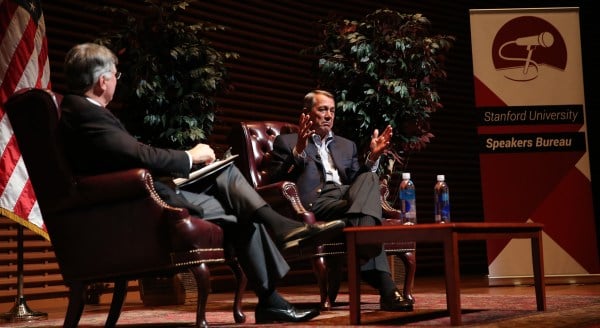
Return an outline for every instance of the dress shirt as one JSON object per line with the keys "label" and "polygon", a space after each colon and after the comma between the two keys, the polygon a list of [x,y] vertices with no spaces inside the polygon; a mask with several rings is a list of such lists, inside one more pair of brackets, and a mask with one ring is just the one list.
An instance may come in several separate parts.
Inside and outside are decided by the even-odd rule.
{"label": "dress shirt", "polygon": [[[338,184],[342,184],[341,183],[338,171],[336,167],[334,166],[330,151],[329,150],[329,145],[333,140],[334,133],[330,130],[323,143],[321,137],[317,134],[313,134],[312,139],[318,150],[320,159],[323,164],[325,180],[327,182],[333,182]],[[369,166],[371,172],[376,172],[379,164],[379,159],[374,161],[369,159],[368,155],[365,164],[368,168]],[[292,152],[294,156],[305,159],[307,155],[304,149],[302,153],[297,153],[296,147],[294,147]]]}

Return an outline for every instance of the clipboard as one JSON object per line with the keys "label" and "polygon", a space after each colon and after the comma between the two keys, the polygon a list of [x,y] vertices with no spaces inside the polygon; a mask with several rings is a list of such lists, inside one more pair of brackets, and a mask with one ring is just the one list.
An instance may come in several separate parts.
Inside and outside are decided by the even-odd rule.
{"label": "clipboard", "polygon": [[194,182],[199,179],[216,172],[223,168],[233,164],[233,160],[240,155],[232,155],[224,159],[216,161],[190,173],[189,178],[177,178],[172,180],[176,187],[181,187]]}

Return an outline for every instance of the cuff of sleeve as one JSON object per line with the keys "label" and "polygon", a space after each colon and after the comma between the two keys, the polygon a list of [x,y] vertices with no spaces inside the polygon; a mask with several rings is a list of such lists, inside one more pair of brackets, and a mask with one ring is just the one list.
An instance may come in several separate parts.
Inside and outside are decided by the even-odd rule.
{"label": "cuff of sleeve", "polygon": [[298,158],[305,159],[307,155],[306,154],[305,150],[302,151],[302,153],[298,153],[295,147],[293,149],[293,153],[294,157]]}
{"label": "cuff of sleeve", "polygon": [[371,168],[372,171],[375,171],[377,168],[379,164],[379,157],[376,159],[375,160],[371,159],[371,155],[370,151],[367,155],[365,163],[366,166]]}
{"label": "cuff of sleeve", "polygon": [[193,159],[191,154],[189,153],[191,152],[185,151],[186,155],[187,154],[189,161],[189,167],[191,170],[193,163]]}

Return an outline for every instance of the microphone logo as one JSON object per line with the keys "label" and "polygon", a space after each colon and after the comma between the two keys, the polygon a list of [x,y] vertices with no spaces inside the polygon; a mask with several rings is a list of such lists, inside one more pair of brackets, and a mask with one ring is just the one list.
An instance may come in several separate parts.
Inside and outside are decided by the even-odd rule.
{"label": "microphone logo", "polygon": [[532,50],[532,46],[542,46],[546,48],[550,47],[554,43],[554,39],[553,35],[549,32],[543,32],[538,35],[534,35],[526,37],[522,37],[515,40],[516,45],[523,46],[527,46],[528,51]]}
{"label": "microphone logo", "polygon": [[503,70],[504,77],[510,80],[521,82],[530,81],[538,77],[543,66],[559,68],[564,70],[566,63],[566,45],[557,29],[546,21],[536,17],[528,16],[523,16],[507,22],[497,33],[493,45],[492,54],[495,67],[499,70]]}
{"label": "microphone logo", "polygon": [[[507,60],[524,61],[523,72],[523,76],[528,76],[530,65],[535,69],[535,75],[533,78],[537,77],[537,72],[539,71],[539,67],[537,63],[532,59],[532,55],[537,46],[541,46],[547,48],[553,45],[554,39],[553,35],[549,32],[543,32],[538,35],[535,35],[517,38],[516,40],[506,42],[500,47],[499,52],[499,56],[503,59]],[[516,44],[518,46],[526,46],[527,50],[527,56],[524,58],[514,58],[503,56],[502,51],[505,47],[512,44]]]}

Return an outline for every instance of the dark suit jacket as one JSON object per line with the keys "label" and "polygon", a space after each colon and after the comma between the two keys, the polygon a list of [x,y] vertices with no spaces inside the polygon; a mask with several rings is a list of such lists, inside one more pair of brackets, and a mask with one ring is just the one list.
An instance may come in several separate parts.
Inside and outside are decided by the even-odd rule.
{"label": "dark suit jacket", "polygon": [[[298,187],[301,200],[306,208],[311,208],[310,204],[316,199],[325,181],[323,165],[318,153],[318,149],[311,138],[305,150],[307,157],[304,159],[298,159],[294,157],[293,150],[296,144],[298,136],[297,134],[283,134],[278,136],[274,140],[270,171],[273,181],[286,180],[295,181]],[[356,143],[346,138],[334,135],[333,140],[329,145],[329,149],[333,159],[333,163],[338,170],[342,184],[350,185],[359,174],[370,170],[366,166],[359,163]]]}
{"label": "dark suit jacket", "polygon": [[[84,97],[73,95],[65,95],[61,104],[61,135],[65,149],[65,153],[76,175],[92,175],[138,167],[148,168],[156,179],[162,176],[175,177],[188,177],[190,172],[190,165],[189,158],[185,151],[157,148],[141,143],[127,131],[120,121],[106,108],[93,104]],[[172,190],[170,186],[159,181],[155,181],[155,188],[159,195],[170,205],[189,209],[193,213],[200,216],[204,214],[202,208],[192,204]]]}
{"label": "dark suit jacket", "polygon": [[[311,139],[305,150],[307,157],[303,159],[294,158],[293,152],[298,136],[297,134],[283,134],[276,137],[274,141],[271,162],[271,173],[275,181],[280,180],[295,181],[298,187],[301,200],[304,206],[310,210],[314,201],[318,197],[325,182],[323,166],[317,147]],[[371,170],[365,164],[361,165],[358,158],[357,147],[354,141],[335,135],[333,140],[329,145],[329,150],[332,156],[334,166],[337,168],[342,184],[351,185],[360,174]],[[390,268],[383,247],[379,254],[361,266],[361,271],[377,270],[390,273]],[[360,210],[374,211],[375,206],[379,210],[379,215],[371,215],[377,218],[381,218],[381,209],[378,190],[376,192],[377,197],[373,198],[367,197],[369,202],[359,202]]]}
{"label": "dark suit jacket", "polygon": [[156,176],[188,177],[190,170],[190,164],[188,156],[185,151],[157,148],[141,143],[127,131],[120,121],[107,109],[89,102],[85,97],[73,95],[65,95],[61,104],[62,113],[61,122],[61,131],[65,147],[66,153],[75,173],[85,175],[96,174],[138,167],[148,168]]}

